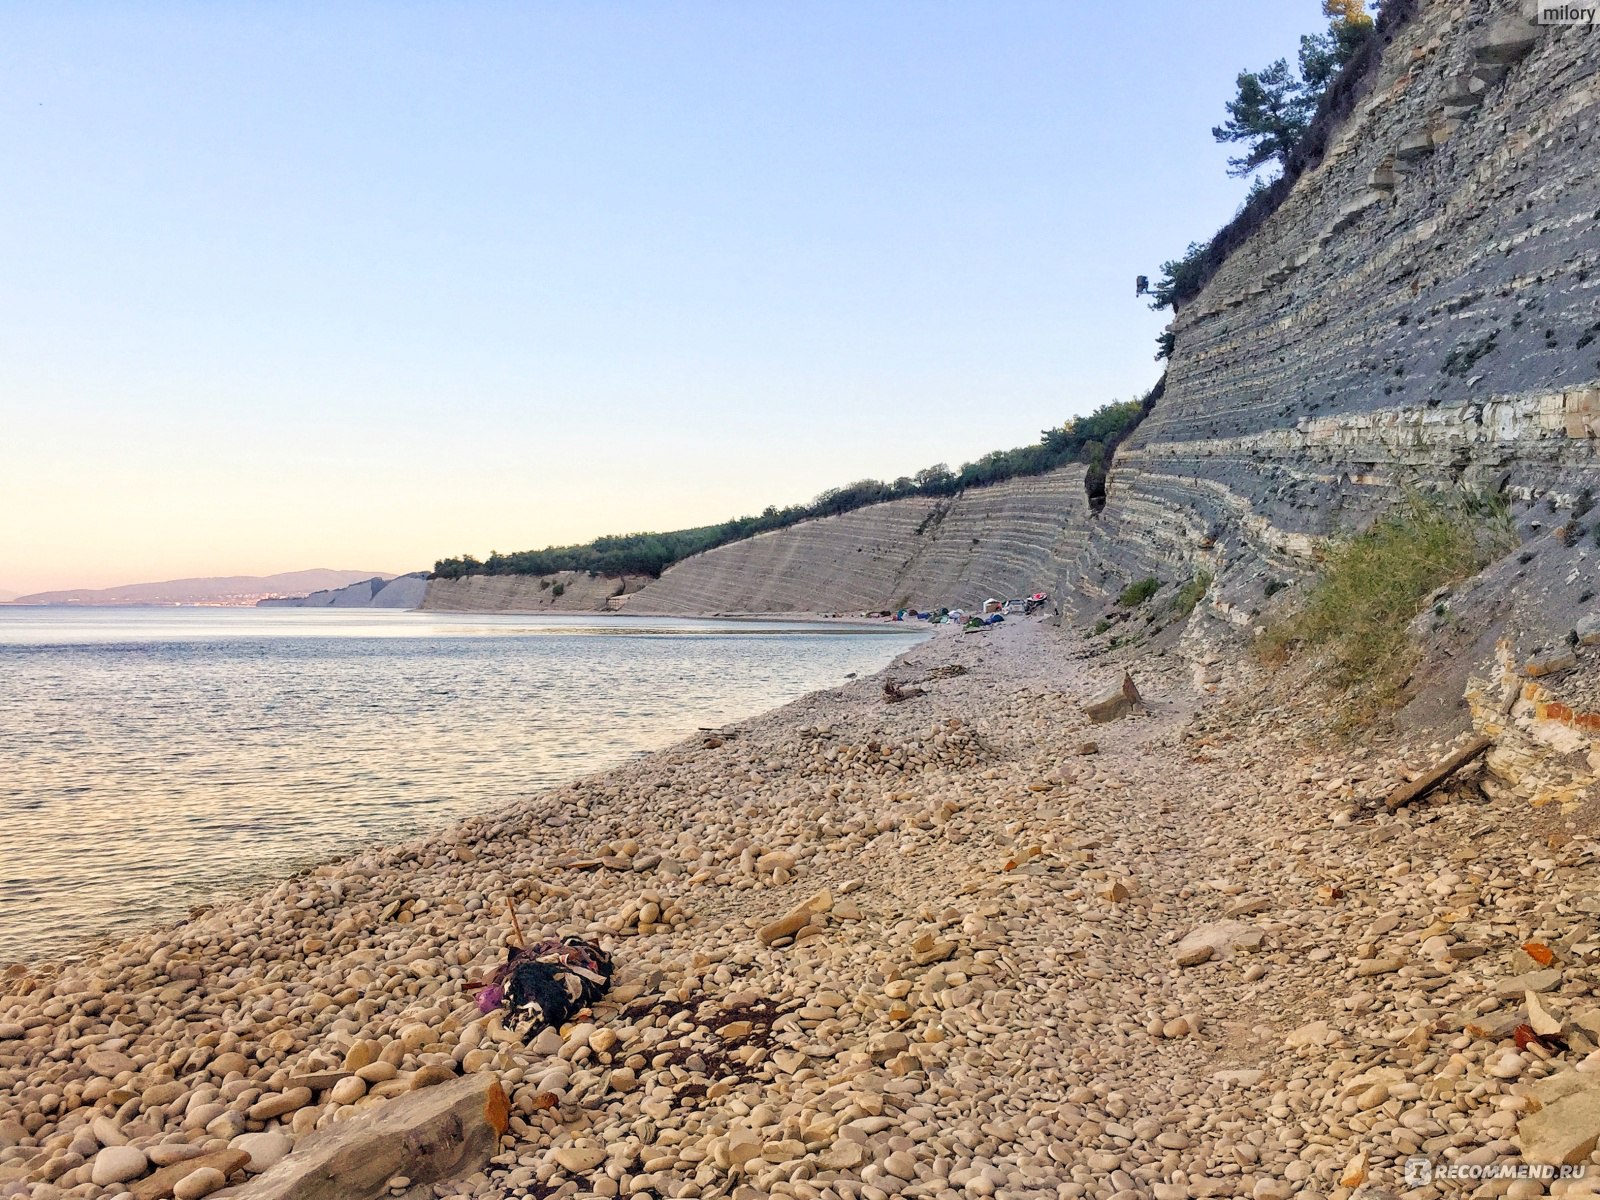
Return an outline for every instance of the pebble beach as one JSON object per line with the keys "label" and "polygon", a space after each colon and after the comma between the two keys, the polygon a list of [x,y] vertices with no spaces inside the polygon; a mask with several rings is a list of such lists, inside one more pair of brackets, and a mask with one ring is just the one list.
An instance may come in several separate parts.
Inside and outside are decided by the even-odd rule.
{"label": "pebble beach", "polygon": [[[1248,679],[1202,687],[1176,654],[1131,662],[1143,709],[1093,725],[1081,705],[1121,679],[1124,664],[1090,657],[1067,630],[1020,619],[975,636],[940,633],[884,671],[402,845],[369,850],[63,965],[13,966],[0,975],[0,1196],[188,1198],[248,1191],[254,1177],[348,1121],[465,1076],[493,1075],[510,1103],[506,1130],[485,1166],[424,1186],[401,1174],[383,1183],[389,1195],[451,1197],[794,1197],[800,1200],[1302,1197],[1591,1194],[1600,1166],[1580,1178],[1408,1183],[1404,1164],[1515,1162],[1541,1080],[1586,1061],[1600,1039],[1592,821],[1448,790],[1391,814],[1380,797],[1441,747],[1337,744],[1260,701],[1241,719]],[[612,952],[618,972],[606,997],[576,1023],[532,1036],[475,1006],[473,987],[504,958],[512,905],[527,937],[586,935]],[[1534,1009],[1563,1028],[1560,1041],[1517,1036]],[[886,679],[909,698],[885,703]]]}

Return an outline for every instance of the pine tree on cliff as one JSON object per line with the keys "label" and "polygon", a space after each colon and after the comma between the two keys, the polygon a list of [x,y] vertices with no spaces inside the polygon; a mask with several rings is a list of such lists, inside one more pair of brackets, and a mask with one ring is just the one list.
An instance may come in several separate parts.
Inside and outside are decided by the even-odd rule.
{"label": "pine tree on cliff", "polygon": [[1245,153],[1229,159],[1229,175],[1245,177],[1274,162],[1283,168],[1308,128],[1330,82],[1373,32],[1374,25],[1361,0],[1324,0],[1324,12],[1332,19],[1326,33],[1302,36],[1296,72],[1282,57],[1260,71],[1241,71],[1237,78],[1237,94],[1227,105],[1228,120],[1211,131],[1220,143],[1245,142]]}
{"label": "pine tree on cliff", "polygon": [[1299,77],[1290,69],[1286,60],[1281,58],[1259,71],[1241,71],[1237,77],[1237,95],[1227,103],[1228,120],[1211,131],[1218,142],[1244,142],[1247,147],[1245,153],[1229,159],[1228,174],[1243,177],[1272,162],[1284,165],[1307,127],[1314,108]]}

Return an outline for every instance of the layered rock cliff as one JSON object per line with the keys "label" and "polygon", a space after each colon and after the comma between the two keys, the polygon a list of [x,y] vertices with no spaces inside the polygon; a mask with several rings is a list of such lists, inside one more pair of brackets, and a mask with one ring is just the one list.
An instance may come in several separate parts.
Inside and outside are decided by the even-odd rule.
{"label": "layered rock cliff", "polygon": [[514,575],[471,575],[456,579],[430,579],[421,608],[426,611],[531,613],[536,612],[597,612],[618,610],[630,594],[648,582],[646,578],[633,576],[618,578],[590,575],[584,572],[563,572],[545,577]]}
{"label": "layered rock cliff", "polygon": [[1401,719],[1441,729],[1472,724],[1495,740],[1487,760],[1494,778],[1540,802],[1574,800],[1596,786],[1600,771],[1600,583],[1593,495],[1600,485],[1600,102],[1600,28],[1535,25],[1513,0],[1424,3],[1386,49],[1375,87],[1339,129],[1324,161],[1299,179],[1283,204],[1175,317],[1173,354],[1162,401],[1119,451],[1083,556],[1062,575],[1079,620],[1088,621],[1130,580],[1214,579],[1184,639],[1213,656],[1296,602],[1294,589],[1269,599],[1282,582],[1308,576],[1327,537],[1359,529],[1407,489],[1477,489],[1505,499],[1521,544],[1477,577],[1437,595],[1411,631],[1424,648]]}
{"label": "layered rock cliff", "polygon": [[[856,612],[902,607],[975,606],[987,597],[1014,597],[1046,587],[1084,550],[1089,515],[1082,467],[1075,466],[942,498],[919,497],[889,502],[720,547],[672,566],[659,580],[594,578],[569,573],[546,580],[522,576],[479,576],[430,581],[424,608],[438,611],[626,610],[631,613],[687,614],[839,611]],[[557,597],[553,583],[564,585]]]}
{"label": "layered rock cliff", "polygon": [[259,607],[293,607],[376,608],[410,610],[421,606],[428,587],[428,572],[415,572],[392,578],[379,576],[338,588],[315,591],[303,596],[266,599],[257,603]]}
{"label": "layered rock cliff", "polygon": [[1321,536],[1360,525],[1404,485],[1468,484],[1566,503],[1599,480],[1593,440],[1600,427],[1600,111],[1600,33],[1589,27],[1536,27],[1511,2],[1433,2],[1403,27],[1386,51],[1376,87],[1342,127],[1322,164],[1301,178],[1284,204],[1178,315],[1164,399],[1119,453],[1087,553],[1065,579],[1090,611],[1132,579],[1213,570],[1227,610],[1248,621],[1268,580],[1306,567]]}
{"label": "layered rock cliff", "polygon": [[1066,561],[1082,551],[1088,513],[1082,467],[1072,466],[1037,476],[1016,479],[942,499],[918,498],[890,502],[721,547],[677,564],[629,601],[629,612],[865,611],[905,607],[973,607],[990,597],[1015,597],[1047,587]]}

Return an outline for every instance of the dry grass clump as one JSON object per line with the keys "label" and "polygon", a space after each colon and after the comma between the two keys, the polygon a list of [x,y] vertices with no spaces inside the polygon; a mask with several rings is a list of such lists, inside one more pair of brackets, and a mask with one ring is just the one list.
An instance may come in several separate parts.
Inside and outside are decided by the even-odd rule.
{"label": "dry grass clump", "polygon": [[1404,501],[1363,533],[1330,543],[1319,574],[1299,611],[1265,631],[1256,646],[1265,664],[1278,667],[1297,657],[1314,656],[1332,686],[1347,692],[1350,716],[1361,721],[1403,701],[1405,686],[1420,654],[1407,629],[1438,589],[1471,576],[1516,545],[1516,536],[1502,500],[1474,493],[1428,496],[1408,492]]}
{"label": "dry grass clump", "polygon": [[1190,615],[1211,586],[1214,579],[1213,573],[1207,570],[1200,570],[1175,594],[1173,608],[1176,618],[1181,619]]}

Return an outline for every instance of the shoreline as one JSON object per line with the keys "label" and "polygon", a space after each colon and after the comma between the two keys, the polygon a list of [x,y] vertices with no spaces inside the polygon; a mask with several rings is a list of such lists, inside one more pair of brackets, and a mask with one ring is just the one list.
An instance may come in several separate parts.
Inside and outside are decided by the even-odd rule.
{"label": "shoreline", "polygon": [[[895,625],[664,619],[594,621],[565,613],[555,620],[489,617],[486,622],[432,614],[401,618],[405,637],[513,634],[517,645],[542,645],[541,634],[598,634],[597,647],[629,647],[622,634],[688,635],[691,642],[675,654],[734,667],[775,655],[794,668],[753,675],[756,684],[706,677],[707,687],[693,689],[704,704],[665,711],[660,717],[626,723],[609,711],[591,715],[586,723],[596,731],[586,742],[582,730],[564,730],[550,721],[532,739],[526,735],[484,746],[475,776],[450,775],[449,759],[413,762],[403,754],[368,762],[362,769],[378,780],[353,806],[340,799],[344,778],[335,767],[319,774],[320,788],[264,788],[253,812],[266,802],[292,819],[296,804],[322,812],[318,835],[275,840],[273,830],[238,844],[233,866],[218,866],[215,859],[184,866],[189,852],[200,852],[199,842],[186,831],[210,814],[200,790],[181,782],[112,787],[112,800],[129,810],[154,796],[174,796],[177,815],[146,823],[178,838],[163,860],[160,837],[146,839],[156,860],[172,863],[159,886],[137,872],[113,889],[59,854],[34,861],[38,875],[8,891],[16,902],[5,936],[0,939],[0,972],[17,964],[31,971],[60,969],[113,951],[126,940],[169,929],[195,910],[246,902],[253,895],[326,864],[349,859],[363,849],[396,845],[448,829],[468,818],[491,813],[515,799],[664,749],[695,733],[697,724],[745,720],[805,694],[881,668],[932,631]],[[161,610],[171,628],[152,626],[152,642],[259,636],[268,647],[280,636],[300,639],[307,619],[316,627],[310,634],[365,636],[369,625],[378,625],[376,637],[390,631],[387,614],[367,610],[313,610],[283,619],[243,610],[224,621],[200,613],[193,621]],[[69,812],[47,790],[52,779],[41,775],[37,787],[24,783],[16,802],[23,809],[20,847],[48,846],[35,800],[46,814]],[[115,630],[133,628],[138,637],[150,607],[100,609]],[[72,622],[46,627],[57,632],[29,641],[30,628],[15,644],[0,648],[25,653],[37,642],[77,637]],[[118,758],[96,768],[110,786],[130,776]],[[715,634],[724,652],[702,651],[692,643]],[[737,651],[745,633],[772,649]],[[499,731],[535,735],[526,717]],[[489,702],[515,713],[517,702],[509,694]],[[648,712],[653,707],[654,687],[634,698]],[[107,860],[114,866],[128,856],[114,849]],[[644,680],[657,679],[648,671],[622,670]],[[84,644],[105,638],[90,628]],[[385,807],[385,796],[411,801]],[[425,722],[417,728],[425,741],[432,727]],[[317,745],[304,744],[304,754],[317,756]],[[325,611],[347,616],[328,621]]]}
{"label": "shoreline", "polygon": [[[1595,841],[1570,834],[1539,877],[1524,876],[1527,811],[1514,803],[1440,800],[1389,816],[1361,809],[1383,771],[1338,747],[1308,752],[1303,730],[1283,716],[1244,728],[1195,690],[1180,659],[1151,656],[1132,665],[1148,710],[1092,726],[1079,706],[1122,670],[1043,622],[1010,622],[983,636],[925,639],[881,671],[399,845],[374,847],[64,968],[0,975],[0,1195],[116,1197],[124,1188],[87,1182],[99,1155],[119,1139],[152,1160],[253,1146],[286,1152],[427,1084],[492,1074],[510,1096],[510,1133],[496,1156],[430,1196],[657,1196],[874,1200],[878,1196],[1155,1197],[1347,1195],[1357,1172],[1390,1187],[1412,1143],[1445,1156],[1513,1142],[1515,1088],[1555,1069],[1493,1039],[1464,1035],[1461,1013],[1497,1013],[1520,943],[1550,933],[1541,914],[1581,893]],[[473,1007],[468,985],[500,960],[511,898],[527,935],[598,934],[618,963],[612,988],[582,1024],[532,1040]],[[1436,934],[1438,906],[1463,890],[1507,910],[1465,914]],[[1592,990],[1588,966],[1562,962],[1556,1008]],[[884,704],[883,679],[924,689],[906,703]],[[1458,941],[1482,947],[1458,959],[1444,952]]]}

